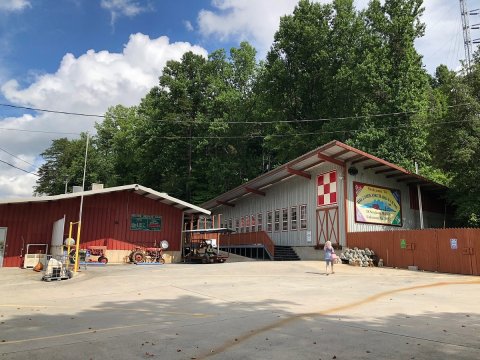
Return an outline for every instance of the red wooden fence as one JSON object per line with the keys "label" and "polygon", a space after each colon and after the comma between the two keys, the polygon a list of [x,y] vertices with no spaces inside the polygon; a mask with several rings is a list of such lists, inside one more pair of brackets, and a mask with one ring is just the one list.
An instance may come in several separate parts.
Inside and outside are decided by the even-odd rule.
{"label": "red wooden fence", "polygon": [[404,268],[411,266],[416,266],[421,270],[473,275],[480,275],[480,229],[471,229],[462,228],[458,229],[439,229],[367,232],[347,233],[347,246],[351,248],[356,247],[363,249],[367,247],[375,252],[383,261],[385,266]]}

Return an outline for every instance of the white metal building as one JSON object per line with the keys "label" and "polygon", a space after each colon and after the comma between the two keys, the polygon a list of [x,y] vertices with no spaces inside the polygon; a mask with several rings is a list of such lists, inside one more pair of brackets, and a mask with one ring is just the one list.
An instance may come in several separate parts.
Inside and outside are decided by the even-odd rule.
{"label": "white metal building", "polygon": [[266,231],[276,245],[286,245],[294,247],[309,247],[324,244],[327,239],[339,245],[346,246],[346,232],[354,232],[411,229],[421,229],[418,196],[419,188],[422,200],[423,228],[444,227],[446,212],[446,206],[442,196],[445,192],[445,187],[408,171],[400,167],[338,141],[332,141],[207,202],[200,206],[212,211],[212,215],[220,215],[222,225],[242,233],[258,231]]}

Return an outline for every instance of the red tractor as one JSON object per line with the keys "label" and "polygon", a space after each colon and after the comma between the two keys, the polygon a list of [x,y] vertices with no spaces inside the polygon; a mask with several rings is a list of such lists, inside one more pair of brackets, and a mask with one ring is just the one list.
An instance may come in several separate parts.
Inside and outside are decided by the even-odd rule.
{"label": "red tractor", "polygon": [[169,244],[166,240],[162,240],[159,247],[137,247],[130,253],[129,258],[132,263],[159,263],[164,264],[165,262],[163,255],[163,251],[167,249]]}

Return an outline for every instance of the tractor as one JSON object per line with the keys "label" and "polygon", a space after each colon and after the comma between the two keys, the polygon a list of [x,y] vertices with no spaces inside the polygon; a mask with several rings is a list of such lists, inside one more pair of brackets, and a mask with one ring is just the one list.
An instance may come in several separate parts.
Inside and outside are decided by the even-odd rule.
{"label": "tractor", "polygon": [[166,240],[162,240],[159,247],[153,246],[155,247],[134,247],[136,248],[130,252],[129,258],[130,262],[135,263],[159,263],[164,264],[165,262],[163,255],[163,251],[167,249],[169,245]]}

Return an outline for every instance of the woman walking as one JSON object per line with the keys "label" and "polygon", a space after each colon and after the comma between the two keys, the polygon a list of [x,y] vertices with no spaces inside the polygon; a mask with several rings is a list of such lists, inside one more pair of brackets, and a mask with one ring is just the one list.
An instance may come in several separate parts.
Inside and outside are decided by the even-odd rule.
{"label": "woman walking", "polygon": [[330,264],[331,269],[331,273],[334,274],[333,265],[334,267],[334,258],[336,257],[334,249],[330,240],[325,243],[324,250],[324,255],[326,266],[326,275],[328,275],[328,268]]}

